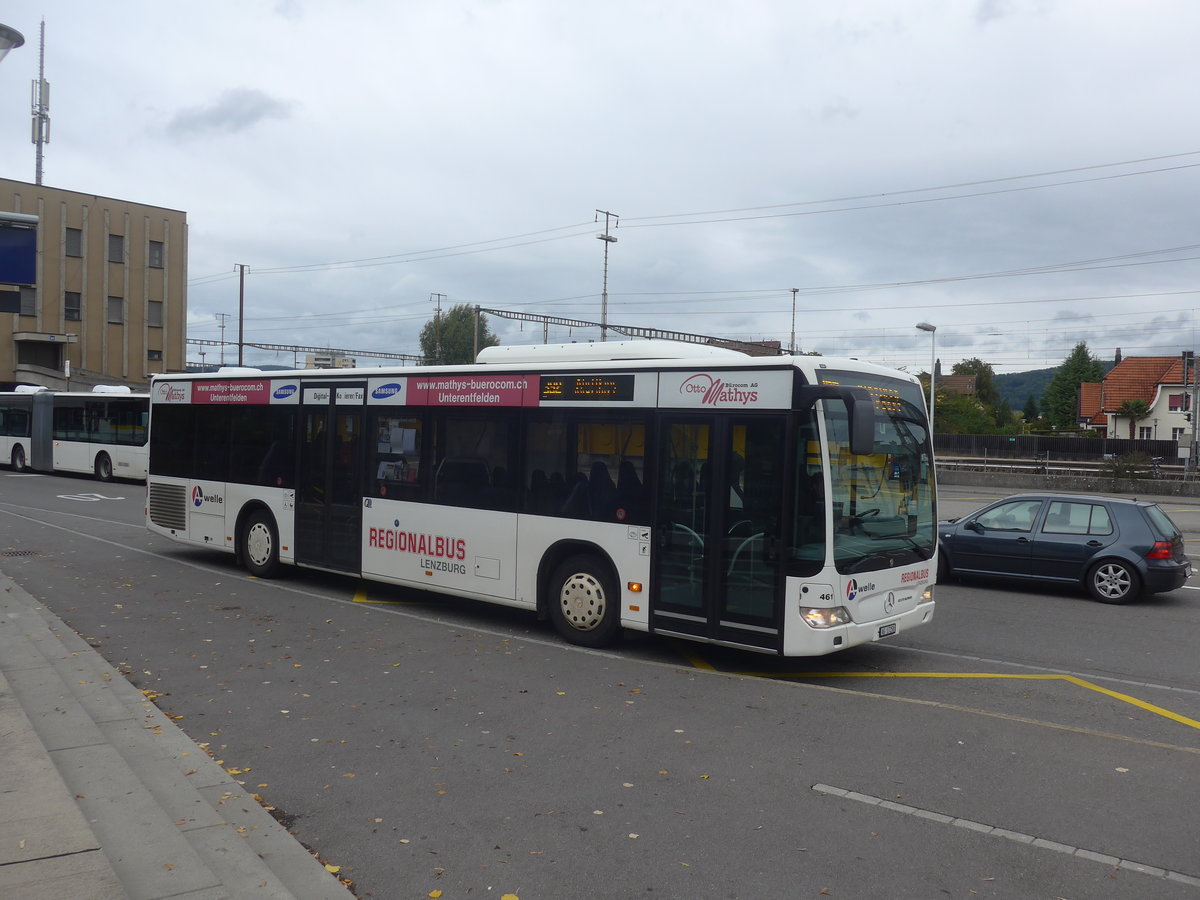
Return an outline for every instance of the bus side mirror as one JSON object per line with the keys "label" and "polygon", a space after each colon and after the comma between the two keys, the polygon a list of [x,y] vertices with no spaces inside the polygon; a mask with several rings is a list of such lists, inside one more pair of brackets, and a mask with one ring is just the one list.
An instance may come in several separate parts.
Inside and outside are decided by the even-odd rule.
{"label": "bus side mirror", "polygon": [[849,389],[846,401],[848,406],[850,431],[849,440],[851,454],[862,455],[872,454],[874,448],[875,424],[874,401],[870,394],[861,389]]}
{"label": "bus side mirror", "polygon": [[846,406],[848,413],[849,439],[849,451],[855,455],[867,455],[872,453],[874,449],[875,426],[874,401],[870,393],[860,388],[850,388],[833,385],[803,385],[797,389],[796,400],[797,408],[811,407],[818,399],[842,401]]}

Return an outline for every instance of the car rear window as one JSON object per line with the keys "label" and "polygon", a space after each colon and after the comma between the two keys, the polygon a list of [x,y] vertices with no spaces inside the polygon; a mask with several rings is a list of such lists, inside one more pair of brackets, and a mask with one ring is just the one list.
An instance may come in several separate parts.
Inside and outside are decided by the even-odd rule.
{"label": "car rear window", "polygon": [[1107,509],[1102,505],[1078,502],[1052,501],[1049,507],[1046,519],[1042,529],[1045,534],[1077,534],[1108,535],[1113,533],[1112,523]]}
{"label": "car rear window", "polygon": [[1180,530],[1165,512],[1157,505],[1144,506],[1144,510],[1152,525],[1161,536],[1168,539],[1173,539],[1181,534]]}

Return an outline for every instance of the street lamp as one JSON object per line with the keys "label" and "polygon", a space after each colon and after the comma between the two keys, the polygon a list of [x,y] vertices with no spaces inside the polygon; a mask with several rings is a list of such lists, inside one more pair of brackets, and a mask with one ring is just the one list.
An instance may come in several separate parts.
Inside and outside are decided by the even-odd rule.
{"label": "street lamp", "polygon": [[932,435],[934,428],[935,388],[936,348],[936,326],[925,322],[919,322],[915,327],[920,330],[930,333],[931,339],[931,352],[932,356],[930,374],[929,397],[929,409],[930,431]]}
{"label": "street lamp", "polygon": [[24,38],[19,32],[6,25],[0,24],[0,59],[3,59],[6,54],[11,50],[21,47],[24,43]]}

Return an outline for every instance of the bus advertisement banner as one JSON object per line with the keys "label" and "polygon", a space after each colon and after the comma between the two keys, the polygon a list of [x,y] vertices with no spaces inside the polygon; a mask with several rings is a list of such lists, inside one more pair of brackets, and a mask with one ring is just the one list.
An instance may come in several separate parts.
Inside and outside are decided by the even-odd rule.
{"label": "bus advertisement banner", "polygon": [[299,402],[299,391],[297,383],[293,380],[250,379],[230,381],[156,381],[151,393],[152,402],[178,404],[226,404],[243,405],[294,404]]}
{"label": "bus advertisement banner", "polygon": [[753,370],[749,371],[715,370],[710,372],[682,371],[661,372],[659,405],[663,407],[722,409],[790,409],[792,392],[792,373],[788,371]]}
{"label": "bus advertisement banner", "polygon": [[478,405],[514,407],[539,405],[539,384],[537,376],[517,375],[460,375],[416,376],[407,378],[408,405],[417,406],[457,406]]}

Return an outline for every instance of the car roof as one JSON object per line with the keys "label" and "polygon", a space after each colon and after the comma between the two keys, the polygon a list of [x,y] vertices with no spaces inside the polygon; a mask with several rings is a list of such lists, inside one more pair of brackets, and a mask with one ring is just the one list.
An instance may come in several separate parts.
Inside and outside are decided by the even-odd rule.
{"label": "car roof", "polygon": [[1147,506],[1156,505],[1153,501],[1147,501],[1131,498],[1058,492],[1024,492],[1002,498],[999,502],[1017,499],[1032,500],[1059,500],[1070,501],[1115,503],[1125,505]]}

